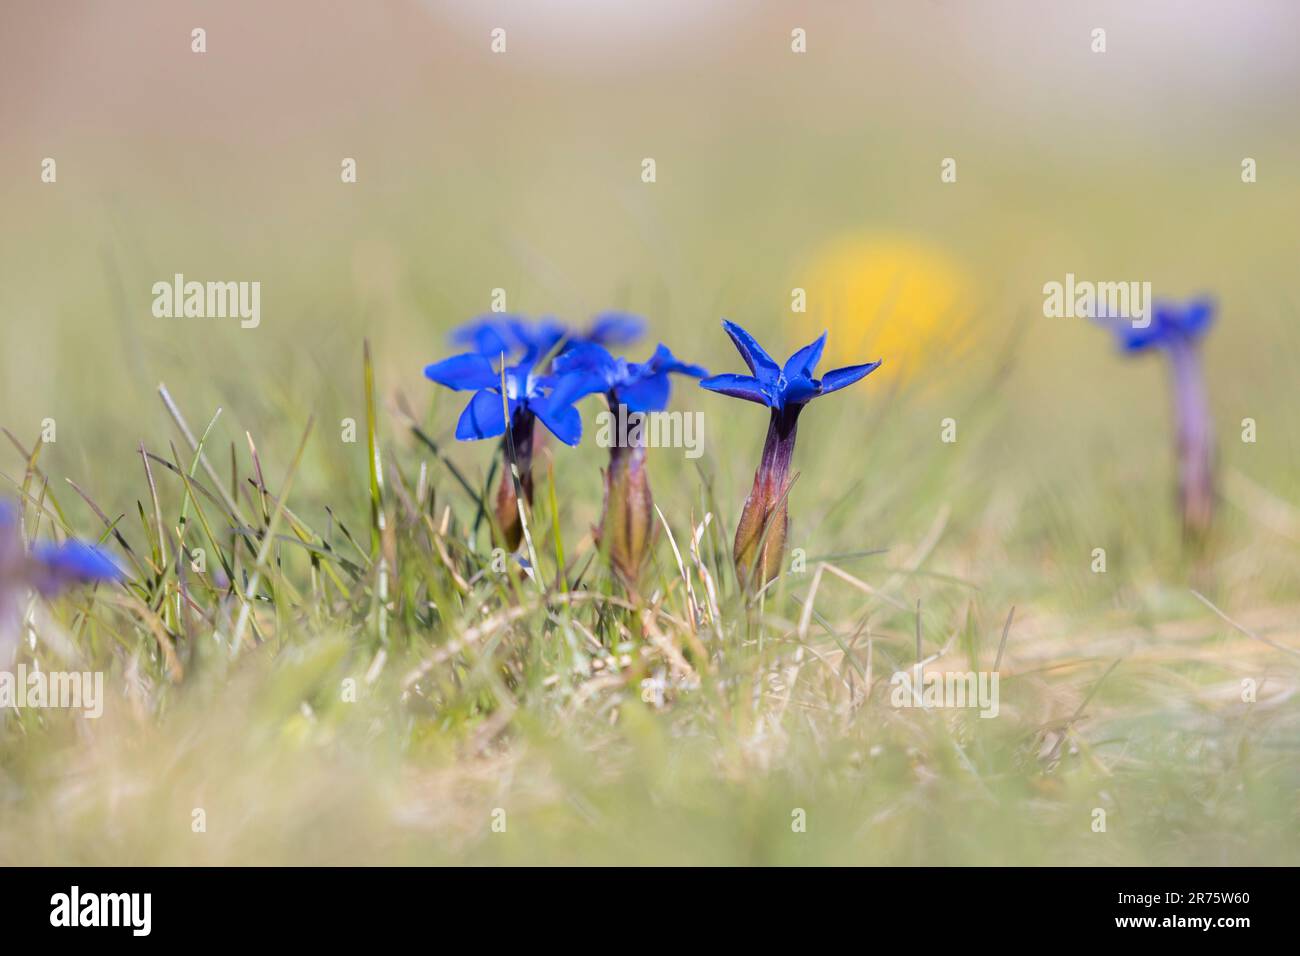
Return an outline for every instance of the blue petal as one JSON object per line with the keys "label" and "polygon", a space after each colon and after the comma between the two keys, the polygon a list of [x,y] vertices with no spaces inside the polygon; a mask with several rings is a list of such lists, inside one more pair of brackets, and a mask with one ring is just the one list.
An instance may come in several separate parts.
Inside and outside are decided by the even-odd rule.
{"label": "blue petal", "polygon": [[1120,348],[1127,352],[1139,352],[1152,347],[1165,344],[1170,337],[1170,327],[1154,318],[1146,328],[1135,328],[1128,322],[1119,322],[1113,326]]}
{"label": "blue petal", "polygon": [[773,403],[771,396],[759,380],[749,376],[728,373],[713,376],[700,382],[702,388],[771,407]]}
{"label": "blue petal", "polygon": [[1153,306],[1151,322],[1144,328],[1134,327],[1130,321],[1113,320],[1109,324],[1117,338],[1119,346],[1125,352],[1136,353],[1155,347],[1166,347],[1177,341],[1193,341],[1203,336],[1213,323],[1215,308],[1214,301],[1206,296],[1184,304],[1165,301],[1157,301]]}
{"label": "blue petal", "polygon": [[1151,319],[1145,328],[1135,328],[1130,319],[1111,314],[1099,313],[1090,317],[1093,322],[1109,330],[1116,338],[1118,346],[1124,351],[1139,351],[1160,341],[1166,335],[1166,329],[1159,320],[1159,316],[1153,311]]}
{"label": "blue petal", "polygon": [[755,377],[768,386],[775,384],[781,369],[749,333],[736,324],[724,319],[723,326]]}
{"label": "blue petal", "polygon": [[809,401],[823,393],[822,384],[807,375],[799,374],[795,378],[785,380],[784,384],[779,393],[779,406],[802,404]]}
{"label": "blue petal", "polygon": [[845,367],[827,372],[821,380],[821,394],[827,394],[843,388],[859,380],[877,369],[883,363],[879,360],[869,363]]}
{"label": "blue petal", "polygon": [[606,392],[610,389],[605,376],[596,371],[577,370],[552,376],[554,383],[550,396],[550,405],[569,405],[589,394]]}
{"label": "blue petal", "polygon": [[1154,324],[1159,324],[1173,334],[1179,334],[1189,338],[1197,338],[1208,330],[1213,321],[1215,308],[1213,300],[1207,297],[1203,297],[1184,304],[1159,301],[1154,306],[1155,320]]}
{"label": "blue petal", "polygon": [[553,371],[559,375],[574,371],[596,371],[606,376],[616,365],[614,357],[602,346],[587,342],[575,342],[556,357],[552,365]]}
{"label": "blue petal", "polygon": [[629,313],[611,311],[602,313],[595,317],[585,337],[589,342],[605,345],[626,345],[638,339],[644,332],[645,320],[639,316]]}
{"label": "blue petal", "polygon": [[519,316],[490,313],[479,317],[454,330],[450,337],[453,343],[468,345],[476,352],[483,355],[494,357],[503,353],[509,354],[518,347],[518,343],[514,342],[511,333],[511,322],[521,321]]}
{"label": "blue petal", "polygon": [[0,500],[0,533],[7,531],[13,527],[17,522],[17,508],[12,502],[7,500]]}
{"label": "blue petal", "polygon": [[581,417],[576,408],[571,405],[559,404],[547,401],[540,401],[531,406],[538,417],[559,440],[568,445],[575,446],[580,442],[582,431]]}
{"label": "blue petal", "polygon": [[1202,298],[1188,304],[1183,321],[1183,328],[1185,333],[1193,337],[1198,337],[1208,330],[1213,323],[1215,315],[1215,304],[1213,300],[1208,298]]}
{"label": "blue petal", "polygon": [[788,380],[802,376],[812,379],[817,364],[820,360],[828,333],[824,332],[818,339],[795,352],[787,361],[782,372]]}
{"label": "blue petal", "polygon": [[566,339],[573,339],[572,330],[552,318],[547,317],[530,323],[517,320],[511,323],[512,332],[524,348],[535,360],[550,352],[557,344]]}
{"label": "blue petal", "polygon": [[462,354],[426,366],[424,373],[426,377],[437,383],[454,390],[476,390],[495,386],[499,387],[499,378],[493,367],[492,363],[486,356],[475,354]]}
{"label": "blue petal", "polygon": [[656,373],[660,372],[681,374],[701,378],[708,375],[708,370],[702,366],[686,363],[676,358],[665,345],[660,344],[646,364]]}
{"label": "blue petal", "polygon": [[[498,392],[486,389],[476,393],[471,399],[459,419],[455,434],[456,439],[464,441],[484,439],[499,436],[505,432],[505,414],[502,397]],[[515,403],[510,403],[512,412]]]}
{"label": "blue petal", "polygon": [[627,406],[629,412],[645,412],[662,410],[667,406],[671,388],[669,375],[666,371],[641,378],[615,390],[616,400]]}

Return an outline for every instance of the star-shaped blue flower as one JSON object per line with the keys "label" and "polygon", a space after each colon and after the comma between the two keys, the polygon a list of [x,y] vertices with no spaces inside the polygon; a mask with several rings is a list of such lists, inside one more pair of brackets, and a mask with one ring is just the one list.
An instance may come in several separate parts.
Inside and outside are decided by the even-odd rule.
{"label": "star-shaped blue flower", "polygon": [[754,483],[737,524],[733,555],[740,580],[761,587],[780,574],[789,522],[786,498],[791,480],[789,474],[796,441],[798,419],[805,405],[815,398],[841,389],[863,378],[881,365],[879,361],[837,369],[815,378],[826,340],[826,333],[797,351],[781,366],[741,327],[724,319],[722,324],[751,371],[751,375],[721,374],[703,380],[700,387],[770,407],[769,425]]}
{"label": "star-shaped blue flower", "polygon": [[553,366],[557,383],[551,399],[556,403],[569,404],[586,395],[599,392],[611,396],[611,405],[623,404],[631,412],[647,412],[663,410],[667,406],[671,389],[670,374],[682,374],[699,378],[709,374],[703,367],[683,362],[676,358],[666,346],[661,343],[647,361],[638,363],[614,356],[601,346],[589,343],[577,343],[557,357]]}
{"label": "star-shaped blue flower", "polygon": [[1146,328],[1135,327],[1129,322],[1111,322],[1121,349],[1127,352],[1140,352],[1155,347],[1163,348],[1196,342],[1206,333],[1213,323],[1215,311],[1215,303],[1211,298],[1203,296],[1183,304],[1165,301],[1156,301],[1152,308],[1152,319]]}
{"label": "star-shaped blue flower", "polygon": [[880,361],[840,368],[828,372],[820,379],[814,377],[826,340],[825,331],[818,339],[794,353],[783,366],[778,365],[746,330],[725,319],[722,324],[751,371],[749,376],[730,373],[717,375],[704,379],[700,384],[703,388],[780,410],[790,406],[803,405],[815,398],[841,389],[863,378],[881,365]]}
{"label": "star-shaped blue flower", "polygon": [[[486,356],[468,352],[425,367],[424,375],[431,380],[456,391],[471,390],[475,393],[459,419],[455,435],[458,440],[477,440],[499,436],[504,433],[507,421],[502,399],[502,374]],[[529,354],[524,361],[505,368],[504,377],[506,405],[511,422],[522,416],[537,416],[564,444],[577,445],[581,437],[581,417],[571,404],[553,403],[547,399],[556,377],[535,375],[532,369],[537,357]]]}

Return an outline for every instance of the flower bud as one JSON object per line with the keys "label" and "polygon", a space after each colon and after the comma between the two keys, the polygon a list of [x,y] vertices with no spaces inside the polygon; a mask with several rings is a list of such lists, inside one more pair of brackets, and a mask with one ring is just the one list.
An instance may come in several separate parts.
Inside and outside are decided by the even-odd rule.
{"label": "flower bud", "polygon": [[[788,530],[788,509],[784,498],[785,488],[775,489],[763,484],[757,476],[754,488],[746,501],[737,527],[733,553],[738,572],[744,581],[752,581],[759,588],[780,574]],[[765,526],[769,528],[765,539],[763,535]]]}
{"label": "flower bud", "polygon": [[645,470],[645,446],[622,447],[611,447],[610,464],[605,473],[605,498],[601,524],[596,536],[599,546],[606,548],[613,568],[626,585],[634,586],[639,577],[644,560],[649,552],[654,532],[654,505]]}
{"label": "flower bud", "polygon": [[798,416],[802,406],[797,404],[781,409],[773,409],[761,462],[755,476],[753,487],[743,509],[737,528],[733,549],[733,557],[741,580],[757,590],[780,574],[788,531],[787,491],[790,483],[789,469],[796,438]]}

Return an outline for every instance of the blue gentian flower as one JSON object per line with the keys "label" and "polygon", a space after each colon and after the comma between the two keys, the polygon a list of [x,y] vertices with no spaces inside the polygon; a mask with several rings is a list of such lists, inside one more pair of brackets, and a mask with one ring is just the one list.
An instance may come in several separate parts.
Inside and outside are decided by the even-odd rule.
{"label": "blue gentian flower", "polygon": [[502,375],[487,356],[467,352],[430,365],[423,370],[426,378],[456,391],[476,391],[457,423],[456,436],[458,440],[476,440],[500,436],[505,430],[507,405],[511,421],[526,421],[531,431],[533,417],[539,418],[564,444],[577,445],[581,437],[581,417],[571,404],[549,402],[548,397],[557,376],[540,376],[533,373],[534,357],[528,357],[523,362],[507,367],[504,374],[506,404],[502,400]]}
{"label": "blue gentian flower", "polygon": [[799,414],[809,401],[843,388],[867,376],[882,364],[878,361],[831,370],[818,379],[815,370],[824,349],[826,333],[794,354],[780,366],[745,329],[724,319],[723,326],[751,371],[751,375],[723,374],[704,379],[699,385],[706,389],[769,407],[771,412],[766,441],[750,495],[746,501],[737,527],[733,555],[741,580],[762,585],[779,575],[788,529],[786,498]]}
{"label": "blue gentian flower", "polygon": [[[475,391],[457,423],[456,436],[459,440],[477,440],[505,435],[508,419],[510,431],[507,449],[512,449],[526,501],[531,505],[533,499],[532,460],[536,419],[540,419],[557,438],[568,445],[577,445],[581,437],[581,417],[575,408],[548,400],[555,381],[554,376],[538,376],[533,369],[539,355],[530,349],[522,362],[506,367],[503,374],[487,356],[471,353],[454,356],[426,367],[424,373],[430,380],[457,391]],[[522,538],[523,527],[518,514],[518,500],[511,468],[503,468],[497,494],[496,515],[503,540],[510,550],[517,548]]]}
{"label": "blue gentian flower", "polygon": [[1102,320],[1113,329],[1122,353],[1133,354],[1159,350],[1168,357],[1176,434],[1175,445],[1178,467],[1178,501],[1185,541],[1192,544],[1203,541],[1211,526],[1216,499],[1213,424],[1202,365],[1200,347],[1202,339],[1214,322],[1215,304],[1211,297],[1203,296],[1183,304],[1161,301],[1153,303],[1151,323],[1145,328],[1137,328],[1128,323],[1112,320]]}
{"label": "blue gentian flower", "polygon": [[1130,322],[1110,322],[1118,339],[1121,349],[1128,352],[1140,352],[1152,347],[1175,348],[1181,343],[1190,344],[1202,338],[1214,322],[1215,304],[1209,297],[1201,297],[1183,304],[1163,301],[1156,301],[1152,307],[1152,319],[1146,327],[1136,327]]}
{"label": "blue gentian flower", "polygon": [[800,406],[819,396],[836,391],[861,379],[880,366],[880,361],[841,368],[828,372],[819,380],[814,377],[815,368],[822,354],[826,338],[825,332],[815,341],[797,351],[783,366],[778,365],[747,331],[734,323],[724,320],[723,326],[750,369],[752,375],[722,374],[706,379],[700,383],[703,388],[764,405],[778,411],[790,406]]}
{"label": "blue gentian flower", "polygon": [[0,665],[7,664],[19,636],[21,602],[29,591],[34,590],[48,598],[56,596],[74,585],[122,580],[124,576],[119,567],[99,549],[76,540],[61,543],[41,542],[34,545],[29,552],[24,549],[17,510],[10,501],[0,501]]}

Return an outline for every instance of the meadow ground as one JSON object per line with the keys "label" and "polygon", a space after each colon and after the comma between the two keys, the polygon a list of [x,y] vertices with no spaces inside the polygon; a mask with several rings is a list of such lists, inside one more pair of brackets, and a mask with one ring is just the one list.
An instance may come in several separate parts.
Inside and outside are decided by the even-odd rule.
{"label": "meadow ground", "polygon": [[[0,715],[0,862],[48,864],[422,863],[1293,864],[1300,859],[1300,388],[1300,331],[1293,277],[1300,160],[1291,100],[1262,95],[1203,115],[1196,88],[1138,82],[1122,49],[1104,75],[1084,50],[1070,68],[999,86],[986,52],[965,78],[941,75],[958,42],[931,23],[932,54],[861,56],[851,36],[809,14],[820,45],[801,75],[777,70],[748,32],[664,72],[544,72],[554,56],[524,50],[503,74],[452,48],[386,114],[332,93],[313,115],[290,79],[212,57],[202,83],[187,81],[185,51],[134,88],[147,116],[123,96],[60,137],[18,115],[0,163],[0,323],[0,495],[23,502],[26,535],[102,538],[131,580],[32,604],[23,659],[47,670],[103,670],[108,698],[102,718],[29,708]],[[677,381],[672,407],[704,414],[703,456],[656,448],[648,458],[661,532],[638,596],[619,588],[593,543],[605,453],[591,442],[596,399],[582,405],[589,436],[577,450],[549,441],[538,451],[531,535],[536,576],[495,571],[481,500],[501,459],[493,444],[452,440],[461,399],[421,378],[422,365],[451,354],[447,331],[486,307],[494,288],[508,289],[510,310],[583,322],[598,309],[629,308],[651,321],[636,359],[659,342],[717,372],[742,369],[718,319],[737,319],[782,356],[830,327],[830,365],[883,358],[878,373],[809,407],[800,424],[786,574],[758,598],[741,591],[730,562],[731,538],[763,441],[766,413]],[[1096,279],[1150,278],[1166,297],[1213,293],[1221,308],[1204,350],[1219,447],[1220,503],[1213,535],[1198,552],[1183,547],[1174,508],[1168,393],[1159,360],[1120,360],[1106,334],[1085,320],[1044,318],[1042,285],[1069,272]],[[180,271],[195,279],[262,281],[262,323],[152,317],[150,287]],[[890,678],[921,658],[927,670],[999,673],[999,713],[897,706]],[[847,304],[816,295],[818,249],[861,235],[883,273],[913,270],[911,299],[868,281]],[[57,186],[35,177],[44,150],[60,154]],[[360,154],[359,183],[339,183],[339,155]],[[959,182],[941,184],[938,159],[959,152]],[[1244,185],[1238,164],[1260,155],[1260,181]],[[791,288],[809,287],[808,313],[791,314]],[[386,63],[405,64],[398,37],[385,37]],[[639,179],[646,153],[659,158],[658,182]]]}

